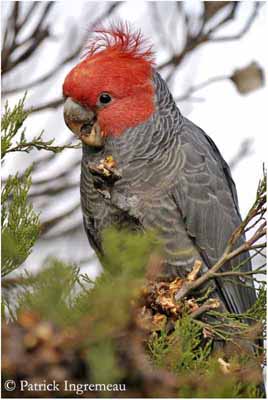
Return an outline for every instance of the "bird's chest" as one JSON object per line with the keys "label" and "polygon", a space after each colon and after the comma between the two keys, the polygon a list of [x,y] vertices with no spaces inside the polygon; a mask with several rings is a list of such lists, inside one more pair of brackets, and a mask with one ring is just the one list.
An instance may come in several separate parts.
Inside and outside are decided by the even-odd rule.
{"label": "bird's chest", "polygon": [[115,173],[113,177],[113,169],[106,171],[105,167],[99,171],[97,169],[105,157],[100,158],[88,159],[82,161],[81,177],[81,204],[84,217],[93,223],[95,231],[102,231],[106,226],[114,225],[130,229],[143,229],[150,225],[150,221],[155,220],[155,214],[163,209],[163,204],[167,204],[167,198],[165,201],[167,180],[157,174],[154,166],[144,162],[132,164],[130,168],[121,168],[120,164],[114,171]]}
{"label": "bird's chest", "polygon": [[87,227],[98,235],[107,227],[112,225],[121,228],[131,228],[141,225],[139,220],[135,214],[137,207],[137,200],[130,188],[126,191],[126,184],[121,176],[119,178],[122,182],[118,185],[115,178],[105,169],[99,171],[96,167],[101,164],[95,161],[82,162],[80,190],[81,196],[81,205],[84,219]]}

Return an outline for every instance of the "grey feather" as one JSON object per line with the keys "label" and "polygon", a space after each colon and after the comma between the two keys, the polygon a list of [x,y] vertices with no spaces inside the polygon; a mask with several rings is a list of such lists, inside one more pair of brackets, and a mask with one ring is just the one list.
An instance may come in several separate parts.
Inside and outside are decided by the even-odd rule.
{"label": "grey feather", "polygon": [[[102,251],[102,232],[105,227],[114,225],[137,229],[156,228],[165,244],[166,258],[166,274],[173,276],[185,276],[192,268],[196,259],[203,260],[203,273],[212,266],[222,254],[231,234],[241,221],[236,190],[229,168],[213,141],[199,128],[181,115],[165,83],[156,71],[153,78],[155,89],[155,112],[148,121],[132,129],[128,129],[119,137],[110,137],[101,152],[84,145],[81,174],[81,200],[85,227],[90,243],[100,255]],[[231,283],[219,278],[214,284],[217,294],[229,311],[240,313],[249,308],[255,301],[255,291],[253,287],[247,288],[240,285],[238,280]],[[110,198],[105,198],[96,188],[96,182],[88,168],[88,162],[98,162],[108,155],[112,155],[122,171],[122,179],[115,183]],[[249,254],[244,254],[223,268],[228,269],[246,260]],[[246,271],[251,269],[251,261],[246,261],[242,268]]]}

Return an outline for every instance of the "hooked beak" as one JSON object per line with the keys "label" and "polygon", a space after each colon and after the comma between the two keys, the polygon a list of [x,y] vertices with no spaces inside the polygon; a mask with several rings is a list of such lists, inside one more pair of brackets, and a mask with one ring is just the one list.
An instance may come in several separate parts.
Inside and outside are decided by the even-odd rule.
{"label": "hooked beak", "polygon": [[97,121],[96,114],[92,110],[84,108],[79,104],[75,102],[69,97],[65,100],[64,109],[64,119],[66,124],[71,131],[76,135],[86,144],[93,147],[104,147],[104,138],[101,132],[101,130]]}

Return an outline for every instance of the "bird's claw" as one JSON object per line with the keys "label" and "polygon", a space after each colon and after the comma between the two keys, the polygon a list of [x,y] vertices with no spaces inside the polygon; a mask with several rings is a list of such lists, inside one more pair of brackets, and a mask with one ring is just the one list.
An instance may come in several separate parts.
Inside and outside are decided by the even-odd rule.
{"label": "bird's claw", "polygon": [[90,171],[95,178],[94,185],[97,191],[103,195],[107,199],[111,199],[111,189],[115,182],[122,178],[122,171],[117,168],[117,164],[115,160],[114,160],[112,156],[107,156],[105,159],[101,160],[99,164],[89,163],[88,167]]}
{"label": "bird's claw", "polygon": [[99,164],[98,165],[91,163],[89,163],[88,167],[90,171],[93,175],[101,177],[106,184],[112,184],[116,182],[117,180],[121,179],[122,175],[121,171],[117,168],[117,164],[115,160],[114,160],[112,156],[107,156],[105,159],[101,160]]}

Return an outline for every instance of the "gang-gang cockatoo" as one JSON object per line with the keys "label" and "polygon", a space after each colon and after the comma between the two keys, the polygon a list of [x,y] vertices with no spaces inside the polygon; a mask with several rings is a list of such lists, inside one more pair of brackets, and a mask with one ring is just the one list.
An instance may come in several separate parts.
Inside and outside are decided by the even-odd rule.
{"label": "gang-gang cockatoo", "polygon": [[[192,269],[197,259],[202,262],[202,273],[209,269],[223,253],[230,235],[241,222],[236,190],[229,168],[212,139],[198,127],[181,114],[165,82],[155,68],[151,48],[139,32],[131,31],[127,25],[120,24],[109,29],[96,30],[94,39],[90,40],[85,58],[69,72],[63,84],[63,93],[66,98],[64,116],[66,124],[83,141],[83,152],[81,170],[81,202],[85,229],[90,243],[98,255],[102,254],[102,232],[111,225],[132,229],[156,229],[164,244],[165,255],[164,270],[167,275],[185,277]],[[238,282],[217,278],[214,282],[214,293],[227,311],[241,314],[255,302],[255,291],[253,287],[246,288]],[[107,166],[115,162],[120,175],[106,183],[91,166],[100,164],[105,158]],[[225,271],[249,257],[245,253],[223,267]],[[241,268],[246,271],[252,268],[249,260]]]}

